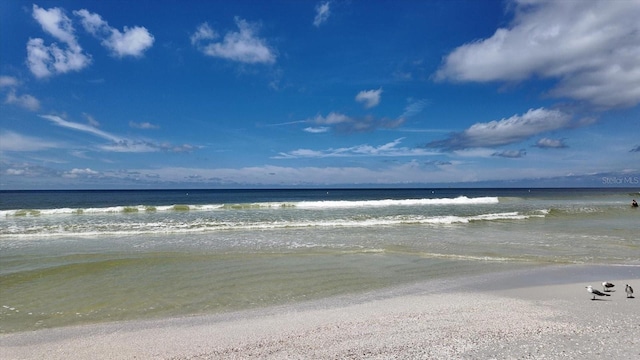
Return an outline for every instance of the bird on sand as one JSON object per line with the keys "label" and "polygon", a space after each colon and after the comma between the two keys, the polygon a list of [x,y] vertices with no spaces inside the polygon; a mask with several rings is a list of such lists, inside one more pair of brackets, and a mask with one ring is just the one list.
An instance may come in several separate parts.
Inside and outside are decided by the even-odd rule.
{"label": "bird on sand", "polygon": [[613,283],[606,281],[605,281],[602,283],[603,289],[606,293],[607,292],[611,291],[611,287],[612,289],[615,285]]}
{"label": "bird on sand", "polygon": [[627,298],[633,298],[633,289],[630,285],[626,284],[625,289],[627,296]]}
{"label": "bird on sand", "polygon": [[596,295],[601,296],[610,296],[610,294],[603,293],[596,289],[593,289],[591,285],[590,285],[586,287],[586,288],[589,293],[593,294],[593,296],[592,300],[594,300],[596,299]]}

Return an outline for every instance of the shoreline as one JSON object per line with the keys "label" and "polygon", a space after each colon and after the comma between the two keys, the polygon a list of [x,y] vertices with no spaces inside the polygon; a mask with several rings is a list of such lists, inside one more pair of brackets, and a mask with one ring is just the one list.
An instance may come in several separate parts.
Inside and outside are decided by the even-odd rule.
{"label": "shoreline", "polygon": [[[351,358],[358,359],[385,358],[517,358],[601,356],[619,358],[640,356],[640,340],[635,335],[640,329],[640,298],[626,298],[623,284],[628,283],[640,292],[640,266],[590,265],[570,265],[539,268],[420,283],[364,294],[343,296],[309,302],[221,314],[152,320],[130,321],[49,329],[0,335],[0,354],[3,359],[132,359],[142,359]],[[615,290],[602,300],[592,301],[584,286],[592,285],[598,290],[604,280],[616,283]]]}

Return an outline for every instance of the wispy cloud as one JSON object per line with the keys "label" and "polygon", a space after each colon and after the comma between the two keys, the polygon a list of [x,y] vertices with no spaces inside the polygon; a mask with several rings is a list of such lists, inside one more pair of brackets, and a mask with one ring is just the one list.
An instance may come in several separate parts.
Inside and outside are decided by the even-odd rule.
{"label": "wispy cloud", "polygon": [[504,150],[493,153],[492,156],[502,157],[507,158],[521,158],[525,156],[526,154],[526,150],[522,149],[518,150]]}
{"label": "wispy cloud", "polygon": [[17,90],[20,84],[17,78],[9,76],[0,76],[0,91],[8,90],[4,103],[21,107],[31,111],[37,111],[40,107],[40,101],[35,97],[29,94],[24,94],[18,95]]}
{"label": "wispy cloud", "polygon": [[58,126],[83,132],[88,133],[101,138],[115,142],[118,142],[122,140],[120,137],[113,135],[89,125],[72,122],[63,119],[59,116],[55,115],[40,115],[41,118],[48,120]]}
{"label": "wispy cloud", "polygon": [[63,146],[62,144],[35,137],[24,135],[11,131],[2,131],[0,134],[2,141],[0,141],[0,151],[5,152],[5,151],[22,152],[32,152],[50,149],[53,148],[59,148]]}
{"label": "wispy cloud", "polygon": [[221,42],[214,42],[218,37],[217,33],[211,29],[207,23],[201,24],[196,31],[190,38],[193,45],[206,55],[249,64],[259,64],[257,63],[270,64],[275,63],[277,57],[275,51],[267,44],[266,40],[256,36],[258,29],[258,25],[250,23],[245,20],[236,17],[235,22],[239,30],[236,32],[227,32]]}
{"label": "wispy cloud", "polygon": [[153,129],[158,129],[161,128],[157,125],[147,122],[143,122],[139,123],[131,121],[130,120],[129,125],[130,127],[140,129],[146,129],[144,130]]}
{"label": "wispy cloud", "polygon": [[207,40],[212,40],[217,38],[220,36],[209,26],[210,25],[206,22],[198,26],[195,33],[192,34],[190,38],[192,45],[197,45],[201,42]]}
{"label": "wispy cloud", "polygon": [[403,114],[400,116],[403,118],[408,117],[412,117],[422,112],[425,107],[429,105],[430,101],[426,99],[408,99],[408,103],[404,110]]}
{"label": "wispy cloud", "polygon": [[99,127],[100,125],[100,123],[91,115],[87,113],[83,113],[83,115],[86,119],[89,125],[95,127]]}
{"label": "wispy cloud", "polygon": [[78,123],[65,120],[56,115],[40,115],[40,117],[48,120],[58,126],[90,134],[111,142],[107,144],[99,145],[98,149],[111,152],[128,152],[135,153],[160,151],[177,152],[190,152],[197,148],[189,144],[179,145],[173,145],[169,143],[157,143],[152,141],[137,139],[130,139],[115,135],[99,129],[91,125]]}
{"label": "wispy cloud", "polygon": [[353,121],[349,116],[340,113],[332,112],[325,116],[319,115],[306,121],[321,125],[333,125],[343,123],[347,123]]}
{"label": "wispy cloud", "polygon": [[551,110],[540,108],[538,109],[532,109],[522,115],[515,115],[509,118],[485,123],[477,123],[462,132],[451,134],[447,139],[430,142],[425,146],[433,148],[441,148],[447,150],[457,150],[480,147],[493,147],[515,143],[525,140],[533,136],[546,132],[561,129],[570,126],[571,116],[558,110]]}
{"label": "wispy cloud", "polygon": [[5,99],[5,103],[19,106],[31,111],[37,111],[40,107],[40,103],[38,99],[33,96],[28,94],[17,95],[14,89],[7,94],[7,96]]}
{"label": "wispy cloud", "polygon": [[63,173],[63,177],[69,178],[86,177],[95,177],[100,175],[101,174],[97,171],[93,170],[89,168],[81,169],[77,168],[73,168],[73,169],[67,172]]}
{"label": "wispy cloud", "polygon": [[610,108],[629,107],[640,104],[640,1],[614,1],[600,0],[583,2],[565,1],[535,1],[517,0],[515,11],[516,16],[510,27],[498,29],[490,38],[462,45],[449,54],[435,76],[439,80],[487,82],[494,81],[520,81],[535,77],[559,79],[558,85],[550,91],[550,95],[588,102],[598,107]]}
{"label": "wispy cloud", "polygon": [[358,145],[350,147],[336,148],[332,148],[321,150],[303,149],[299,149],[288,152],[281,153],[274,157],[276,159],[311,158],[349,157],[361,157],[365,156],[390,157],[421,156],[432,155],[437,154],[418,148],[410,148],[399,146],[405,138],[399,138],[391,142],[379,146],[363,145]]}
{"label": "wispy cloud", "polygon": [[327,1],[326,2],[318,3],[315,8],[316,14],[313,21],[313,25],[317,27],[326,22],[331,14],[330,9],[330,3],[331,2]]}
{"label": "wispy cloud", "polygon": [[15,87],[19,85],[19,81],[14,77],[8,76],[0,76],[0,88],[9,87]]}
{"label": "wispy cloud", "polygon": [[304,132],[313,133],[325,133],[330,131],[330,127],[323,126],[321,127],[308,127],[302,130],[306,131]]}
{"label": "wispy cloud", "polygon": [[361,103],[363,103],[365,108],[371,108],[377,106],[380,102],[381,95],[383,91],[382,88],[375,90],[365,90],[360,92],[356,95],[355,100]]}
{"label": "wispy cloud", "polygon": [[399,127],[405,122],[404,118],[391,119],[389,118],[378,118],[371,116],[357,118],[351,117],[341,113],[335,112],[331,112],[327,116],[317,115],[315,117],[300,121],[303,123],[309,123],[321,126],[319,127],[309,127],[304,130],[308,132],[326,132],[330,130],[345,134],[354,133],[360,133],[373,131],[382,128],[390,129]]}
{"label": "wispy cloud", "polygon": [[91,62],[90,56],[85,54],[77,41],[71,20],[67,17],[63,10],[59,8],[53,8],[46,10],[33,4],[33,17],[41,26],[44,31],[63,43],[66,48],[62,49],[55,43],[47,46],[42,38],[30,38],[27,44],[27,61],[30,71],[37,77],[42,78],[57,74],[66,73],[72,71],[78,71],[88,66]]}
{"label": "wispy cloud", "polygon": [[108,49],[113,55],[120,58],[126,56],[139,57],[143,55],[145,51],[152,47],[155,39],[151,33],[144,27],[136,26],[130,28],[125,26],[122,32],[119,30],[110,26],[99,14],[92,13],[85,9],[74,11],[74,14],[80,17],[83,26],[85,30],[101,41],[102,45]]}

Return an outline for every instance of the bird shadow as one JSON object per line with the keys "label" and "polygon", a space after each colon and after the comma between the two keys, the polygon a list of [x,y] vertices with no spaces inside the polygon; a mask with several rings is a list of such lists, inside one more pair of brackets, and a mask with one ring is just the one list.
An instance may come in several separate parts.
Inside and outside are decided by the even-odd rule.
{"label": "bird shadow", "polygon": [[592,298],[591,301],[610,301],[610,300],[598,298]]}

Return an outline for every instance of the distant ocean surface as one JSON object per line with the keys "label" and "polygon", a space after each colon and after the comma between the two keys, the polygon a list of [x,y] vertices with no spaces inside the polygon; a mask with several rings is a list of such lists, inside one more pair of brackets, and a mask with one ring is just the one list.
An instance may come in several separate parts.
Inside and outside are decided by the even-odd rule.
{"label": "distant ocean surface", "polygon": [[422,281],[556,264],[607,264],[640,266],[639,209],[629,206],[633,198],[640,200],[640,189],[607,188],[603,189],[376,189],[65,191],[0,191],[0,333],[100,322],[217,313],[290,303],[375,290]]}

